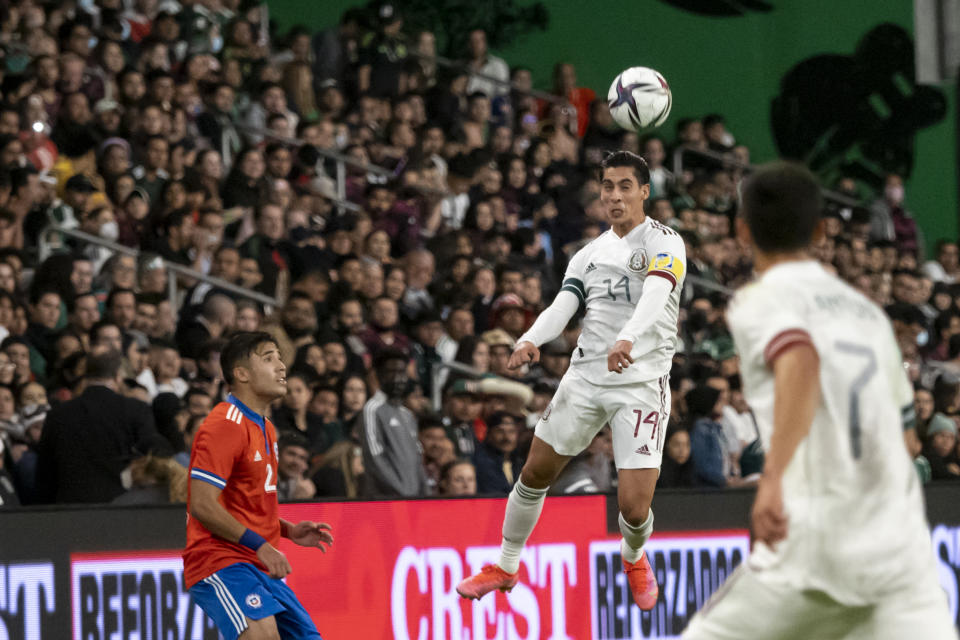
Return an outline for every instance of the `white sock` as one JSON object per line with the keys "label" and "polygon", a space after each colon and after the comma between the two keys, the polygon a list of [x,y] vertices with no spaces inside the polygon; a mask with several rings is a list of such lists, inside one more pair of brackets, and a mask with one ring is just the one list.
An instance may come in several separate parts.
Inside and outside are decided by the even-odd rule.
{"label": "white sock", "polygon": [[520,555],[541,513],[547,489],[534,489],[526,486],[518,479],[509,495],[502,530],[503,535],[500,558],[497,564],[502,569],[508,573],[515,573],[519,570]]}
{"label": "white sock", "polygon": [[635,527],[626,522],[621,512],[618,519],[619,523],[619,528],[623,536],[621,543],[621,554],[623,559],[629,563],[635,563],[643,556],[643,546],[652,534],[653,528],[654,517],[652,509],[650,509],[646,520],[640,525]]}

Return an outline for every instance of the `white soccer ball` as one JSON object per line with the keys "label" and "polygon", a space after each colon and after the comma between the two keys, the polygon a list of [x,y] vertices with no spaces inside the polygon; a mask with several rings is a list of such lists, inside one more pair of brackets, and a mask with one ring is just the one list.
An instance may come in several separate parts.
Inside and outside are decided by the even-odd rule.
{"label": "white soccer ball", "polygon": [[635,131],[659,126],[668,118],[672,104],[672,95],[668,84],[663,76],[655,70],[647,67],[631,67],[618,75],[614,80],[608,92],[608,103],[612,117],[622,128]]}

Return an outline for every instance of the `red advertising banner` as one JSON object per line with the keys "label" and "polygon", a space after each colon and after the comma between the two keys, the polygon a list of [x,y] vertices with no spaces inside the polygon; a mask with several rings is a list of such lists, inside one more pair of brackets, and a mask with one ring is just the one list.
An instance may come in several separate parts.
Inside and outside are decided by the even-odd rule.
{"label": "red advertising banner", "polygon": [[328,555],[284,541],[282,548],[294,568],[287,581],[317,623],[325,640],[372,639],[421,640],[558,640],[596,638],[674,637],[680,633],[688,618],[747,554],[747,532],[699,532],[695,535],[656,535],[646,546],[665,594],[655,611],[643,614],[633,605],[621,569],[618,538],[607,533],[605,497],[589,496],[549,501],[521,559],[521,582],[508,594],[495,593],[478,601],[465,601],[454,592],[458,581],[498,558],[504,500],[496,499],[281,505],[281,516],[291,521],[312,520],[331,523],[336,541]]}

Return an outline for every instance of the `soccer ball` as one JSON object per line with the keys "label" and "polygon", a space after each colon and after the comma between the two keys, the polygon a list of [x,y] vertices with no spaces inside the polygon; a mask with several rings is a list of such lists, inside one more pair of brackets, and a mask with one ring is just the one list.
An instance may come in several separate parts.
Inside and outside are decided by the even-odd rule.
{"label": "soccer ball", "polygon": [[619,74],[614,80],[608,92],[608,103],[612,117],[623,128],[629,130],[638,130],[660,126],[667,118],[672,107],[672,95],[668,84],[662,75],[655,70],[645,67],[632,67]]}

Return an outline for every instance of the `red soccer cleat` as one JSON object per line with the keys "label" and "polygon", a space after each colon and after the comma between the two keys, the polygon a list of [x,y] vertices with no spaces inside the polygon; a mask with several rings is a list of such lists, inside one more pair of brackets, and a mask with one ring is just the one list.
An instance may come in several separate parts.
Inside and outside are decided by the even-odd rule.
{"label": "red soccer cleat", "polygon": [[641,610],[649,611],[653,609],[658,599],[659,590],[654,573],[645,554],[636,563],[629,563],[623,559],[624,569],[634,600]]}
{"label": "red soccer cleat", "polygon": [[456,590],[461,597],[469,599],[478,599],[491,591],[498,589],[503,592],[508,592],[517,584],[519,572],[513,573],[508,573],[496,565],[486,565],[482,567],[481,572],[465,579],[457,585]]}

